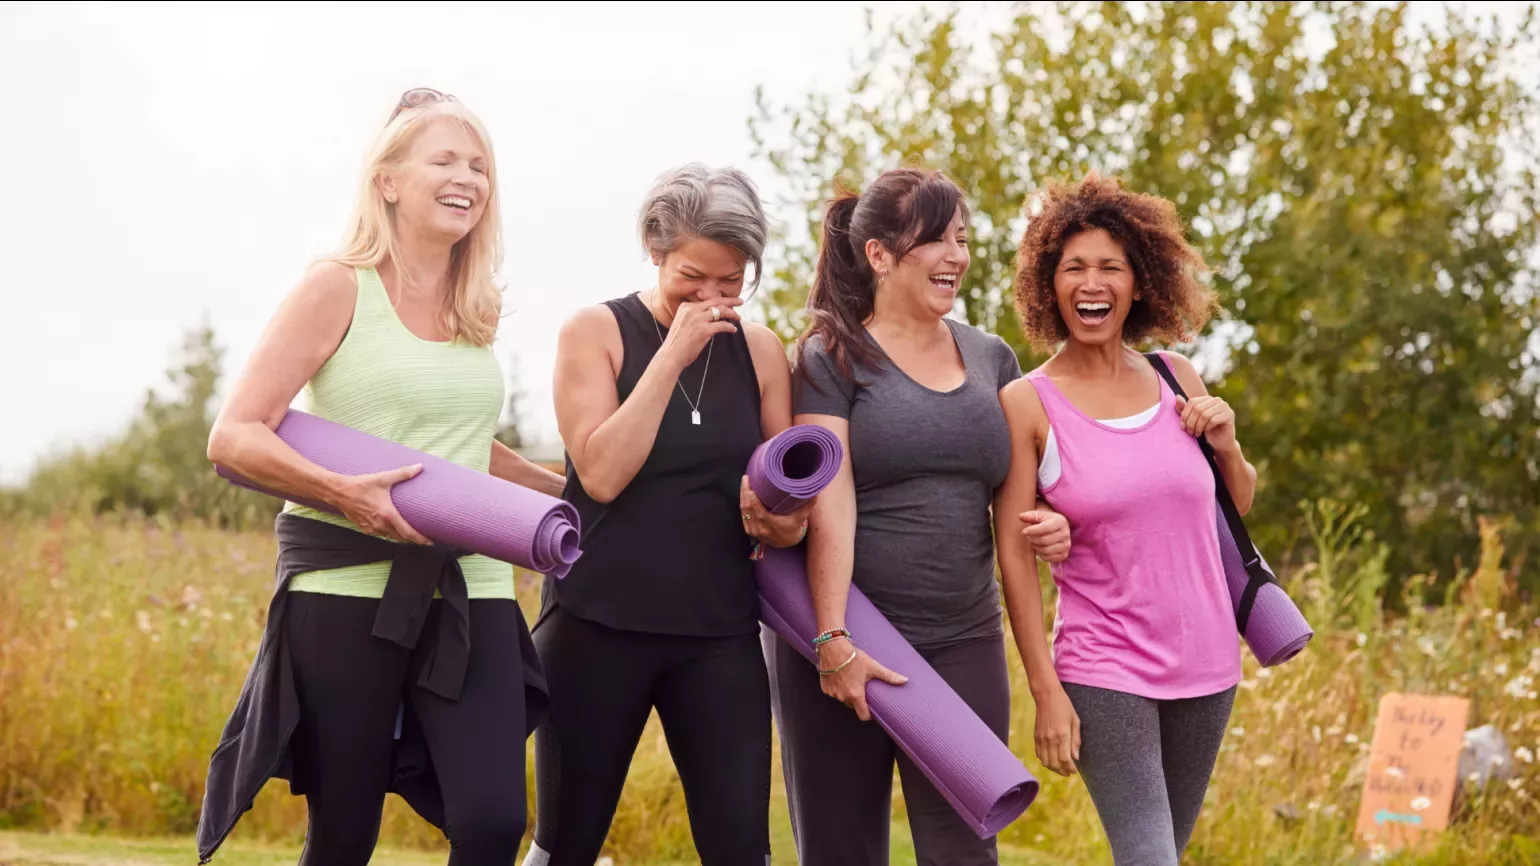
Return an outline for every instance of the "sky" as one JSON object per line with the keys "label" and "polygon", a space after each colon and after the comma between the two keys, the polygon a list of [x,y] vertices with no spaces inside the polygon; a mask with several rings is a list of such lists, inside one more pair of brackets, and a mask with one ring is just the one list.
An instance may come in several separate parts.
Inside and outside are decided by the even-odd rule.
{"label": "sky", "polygon": [[[741,166],[758,180],[773,215],[792,215],[767,166],[753,160],[747,125],[756,85],[778,102],[797,101],[811,89],[837,90],[847,83],[850,57],[863,43],[865,4],[882,17],[907,13],[922,3],[825,3],[466,3],[146,4],[0,3],[0,80],[6,81],[5,133],[0,140],[0,414],[0,483],[20,483],[42,455],[111,436],[131,418],[149,387],[160,385],[183,334],[207,317],[224,349],[226,385],[244,364],[267,320],[309,262],[338,243],[368,143],[402,90],[425,85],[455,94],[487,123],[498,158],[507,252],[505,314],[495,351],[522,396],[521,427],[549,453],[558,453],[549,381],[558,326],[576,308],[647,287],[655,273],[636,242],[634,221],[642,196],[659,172],[689,161]],[[969,4],[978,22],[1007,13],[1006,3]]]}

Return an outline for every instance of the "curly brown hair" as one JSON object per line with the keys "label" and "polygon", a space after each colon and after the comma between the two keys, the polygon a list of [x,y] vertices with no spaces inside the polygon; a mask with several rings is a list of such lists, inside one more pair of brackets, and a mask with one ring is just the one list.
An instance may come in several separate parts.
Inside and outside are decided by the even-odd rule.
{"label": "curly brown hair", "polygon": [[1186,342],[1205,325],[1218,306],[1213,293],[1197,279],[1208,270],[1201,254],[1186,241],[1182,220],[1171,202],[1158,196],[1127,191],[1117,177],[1104,177],[1093,171],[1077,184],[1051,182],[1044,191],[1042,212],[1028,215],[1028,224],[1019,246],[1014,283],[1015,301],[1028,339],[1047,351],[1071,335],[1061,314],[1054,289],[1054,278],[1065,244],[1080,232],[1099,228],[1108,232],[1124,249],[1135,279],[1135,292],[1142,297],[1132,305],[1124,326],[1123,340],[1134,346],[1151,339],[1169,342]]}

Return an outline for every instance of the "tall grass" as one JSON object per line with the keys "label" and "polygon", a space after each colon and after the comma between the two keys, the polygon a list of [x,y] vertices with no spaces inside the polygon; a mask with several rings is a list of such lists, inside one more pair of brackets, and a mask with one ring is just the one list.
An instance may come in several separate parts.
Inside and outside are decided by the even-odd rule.
{"label": "tall grass", "polygon": [[[190,833],[196,825],[205,765],[255,650],[269,601],[274,545],[270,535],[97,517],[62,517],[0,526],[0,827],[152,835]],[[1519,752],[1516,777],[1463,795],[1454,824],[1434,847],[1407,861],[1440,864],[1540,862],[1540,767],[1523,759],[1540,751],[1540,610],[1515,596],[1496,527],[1483,525],[1483,556],[1474,571],[1459,576],[1445,598],[1427,598],[1428,576],[1411,577],[1397,598],[1385,599],[1384,550],[1354,528],[1354,511],[1324,504],[1311,509],[1309,526],[1322,555],[1290,576],[1287,584],[1318,630],[1309,651],[1276,670],[1259,670],[1251,657],[1207,804],[1188,853],[1191,864],[1320,864],[1352,862],[1365,854],[1350,838],[1377,701],[1390,690],[1462,695],[1472,699],[1471,725],[1495,724]],[[1048,774],[1031,755],[1032,712],[1019,662],[1013,659],[1013,748],[1044,783],[1038,803],[1002,834],[1001,843],[1044,862],[1109,863],[1105,839],[1081,780]],[[691,860],[693,854],[681,791],[655,720],[642,740],[607,847],[620,864]],[[304,803],[273,782],[235,831],[238,839],[297,842],[304,832]],[[443,838],[391,798],[381,837],[394,845],[442,849]],[[519,574],[521,600],[532,614],[536,595],[533,575]],[[780,778],[775,779],[777,838],[786,839]],[[795,862],[789,844],[781,842],[775,862]]]}

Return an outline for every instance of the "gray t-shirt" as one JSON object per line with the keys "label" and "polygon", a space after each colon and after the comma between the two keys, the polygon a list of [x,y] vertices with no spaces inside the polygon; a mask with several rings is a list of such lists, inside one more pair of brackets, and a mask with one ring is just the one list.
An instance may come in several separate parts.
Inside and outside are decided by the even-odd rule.
{"label": "gray t-shirt", "polygon": [[845,378],[817,335],[807,340],[794,382],[794,413],[825,414],[847,419],[857,504],[853,581],[913,646],[934,647],[963,640],[1004,634],[995,572],[991,507],[994,492],[1006,477],[1010,462],[1009,434],[997,392],[1021,374],[1017,358],[1004,341],[972,326],[946,319],[966,366],[966,382],[951,392],[939,392],[918,384],[877,350],[884,362],[880,371],[854,364],[859,386]]}

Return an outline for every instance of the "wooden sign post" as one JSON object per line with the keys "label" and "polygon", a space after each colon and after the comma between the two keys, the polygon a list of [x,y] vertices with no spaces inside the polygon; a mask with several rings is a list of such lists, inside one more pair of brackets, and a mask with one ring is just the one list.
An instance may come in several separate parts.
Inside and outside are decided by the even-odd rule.
{"label": "wooden sign post", "polygon": [[1380,702],[1356,828],[1356,836],[1363,842],[1391,850],[1415,846],[1444,830],[1448,826],[1468,712],[1470,702],[1464,698],[1389,693]]}

